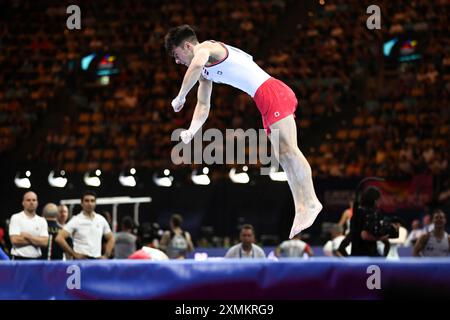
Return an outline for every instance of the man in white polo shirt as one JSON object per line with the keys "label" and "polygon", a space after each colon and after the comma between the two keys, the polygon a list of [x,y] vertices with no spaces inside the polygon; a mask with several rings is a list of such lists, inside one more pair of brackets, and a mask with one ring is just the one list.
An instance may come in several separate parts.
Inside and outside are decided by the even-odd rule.
{"label": "man in white polo shirt", "polygon": [[38,259],[42,256],[41,247],[47,247],[48,243],[48,228],[46,220],[36,214],[38,202],[36,193],[30,191],[24,194],[22,203],[24,210],[11,216],[9,227],[9,234],[12,245],[11,253],[14,260]]}
{"label": "man in white polo shirt", "polygon": [[[115,240],[108,223],[104,217],[94,211],[96,206],[96,193],[88,191],[83,194],[81,201],[82,211],[71,219],[59,232],[56,241],[68,255],[70,255],[75,259],[108,259],[111,255],[113,251]],[[102,255],[102,239],[103,235],[107,241],[104,255]],[[73,238],[73,248],[70,247],[66,240],[69,236]]]}

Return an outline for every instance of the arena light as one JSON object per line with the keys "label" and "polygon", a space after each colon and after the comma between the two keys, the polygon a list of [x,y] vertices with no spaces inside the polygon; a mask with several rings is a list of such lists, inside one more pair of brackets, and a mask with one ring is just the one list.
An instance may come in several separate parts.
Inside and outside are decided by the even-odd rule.
{"label": "arena light", "polygon": [[276,171],[278,170],[274,167],[271,167],[270,170],[269,176],[271,180],[275,181],[279,181],[282,182],[287,181],[287,177],[285,172],[283,171]]}
{"label": "arena light", "polygon": [[202,171],[202,174],[197,175],[197,170],[194,169],[192,173],[191,178],[194,184],[201,185],[208,185],[210,184],[210,180],[208,176],[209,170],[207,167],[204,167]]}
{"label": "arena light", "polygon": [[247,175],[248,167],[246,166],[245,165],[242,169],[243,172],[236,173],[237,171],[237,169],[236,168],[232,168],[229,173],[229,176],[232,182],[235,183],[244,184],[249,183],[250,179],[248,173]]}
{"label": "arena light", "polygon": [[87,69],[88,71],[89,66],[92,61],[96,56],[96,54],[94,53],[89,55],[88,55],[82,58],[81,63],[82,70],[86,71]]}
{"label": "arena light", "polygon": [[390,56],[392,50],[395,45],[398,41],[397,37],[388,41],[383,44],[383,52],[384,56]]}
{"label": "arena light", "polygon": [[87,186],[98,187],[101,185],[101,181],[99,177],[101,175],[101,171],[96,169],[95,176],[91,176],[89,172],[85,173],[84,178],[83,177],[84,182]]}
{"label": "arena light", "polygon": [[109,85],[110,81],[110,77],[108,76],[101,76],[99,79],[101,85],[105,85],[103,86]]}
{"label": "arena light", "polygon": [[60,188],[64,188],[66,185],[68,180],[64,177],[65,173],[64,169],[60,171],[59,176],[54,174],[56,173],[52,170],[49,175],[48,178],[49,185],[53,187]]}
{"label": "arena light", "polygon": [[136,185],[136,180],[134,176],[132,175],[127,175],[127,176],[122,173],[119,176],[119,181],[122,186],[131,187],[135,187]]}
{"label": "arena light", "polygon": [[174,178],[170,175],[170,171],[169,169],[165,169],[163,172],[163,176],[161,177],[156,173],[153,174],[153,180],[156,185],[162,187],[171,187]]}
{"label": "arena light", "polygon": [[14,180],[15,184],[18,188],[28,189],[31,188],[31,182],[29,178],[31,176],[31,172],[27,170],[24,176],[20,173],[17,173]]}

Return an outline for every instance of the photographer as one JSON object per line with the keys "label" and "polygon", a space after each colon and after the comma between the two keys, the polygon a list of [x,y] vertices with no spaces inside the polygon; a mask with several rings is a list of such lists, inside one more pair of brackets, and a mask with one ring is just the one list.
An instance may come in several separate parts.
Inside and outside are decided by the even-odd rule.
{"label": "photographer", "polygon": [[369,187],[362,193],[360,201],[356,200],[354,207],[355,211],[350,224],[350,232],[342,242],[338,250],[340,256],[348,256],[346,248],[351,242],[351,256],[362,256],[379,257],[380,255],[377,249],[377,241],[382,241],[384,244],[384,251],[383,255],[386,256],[390,249],[390,245],[388,239],[398,237],[398,231],[393,224],[387,223],[381,212],[377,207],[377,203],[381,195],[379,190],[374,187]]}

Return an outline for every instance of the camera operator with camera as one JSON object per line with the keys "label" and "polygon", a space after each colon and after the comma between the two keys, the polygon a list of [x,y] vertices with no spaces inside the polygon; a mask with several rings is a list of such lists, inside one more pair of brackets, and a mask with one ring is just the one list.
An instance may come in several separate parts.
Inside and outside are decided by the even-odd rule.
{"label": "camera operator with camera", "polygon": [[383,256],[387,256],[390,248],[389,238],[398,238],[398,226],[393,219],[388,219],[376,205],[381,196],[380,191],[374,187],[369,187],[362,193],[360,201],[358,195],[354,205],[354,214],[351,220],[350,227],[350,232],[342,242],[338,250],[342,256],[347,256],[345,249],[351,242],[352,247],[351,252],[351,256],[362,256],[379,257],[380,255],[377,249],[377,241],[383,242],[384,246],[384,251]]}

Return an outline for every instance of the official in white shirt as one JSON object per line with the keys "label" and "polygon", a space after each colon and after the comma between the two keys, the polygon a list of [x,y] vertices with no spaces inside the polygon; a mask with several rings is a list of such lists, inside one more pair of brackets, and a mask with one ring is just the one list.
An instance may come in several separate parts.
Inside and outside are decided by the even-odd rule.
{"label": "official in white shirt", "polygon": [[[55,241],[62,247],[66,254],[70,255],[75,259],[107,259],[112,255],[115,242],[113,234],[109,225],[104,217],[94,211],[96,206],[96,193],[88,191],[83,194],[81,201],[82,211],[68,222],[59,233]],[[102,256],[102,239],[103,235],[107,241],[105,252]],[[71,236],[73,240],[73,248],[69,246],[66,239]]]}
{"label": "official in white shirt", "polygon": [[241,259],[252,258],[267,258],[262,248],[254,244],[255,240],[255,234],[253,226],[249,224],[246,224],[242,226],[240,233],[240,241],[242,242],[230,248],[226,253],[225,258],[237,258]]}
{"label": "official in white shirt", "polygon": [[30,191],[24,194],[22,203],[24,210],[13,215],[10,220],[9,229],[9,234],[12,245],[11,253],[14,260],[38,259],[42,256],[41,247],[47,247],[48,243],[48,226],[46,220],[35,213],[38,205],[38,201],[36,193]]}

